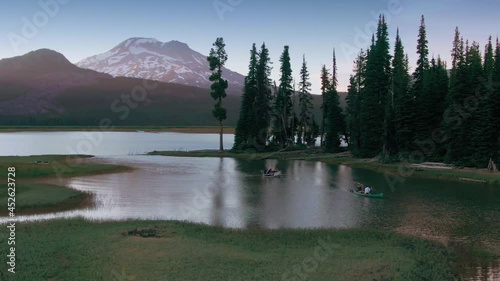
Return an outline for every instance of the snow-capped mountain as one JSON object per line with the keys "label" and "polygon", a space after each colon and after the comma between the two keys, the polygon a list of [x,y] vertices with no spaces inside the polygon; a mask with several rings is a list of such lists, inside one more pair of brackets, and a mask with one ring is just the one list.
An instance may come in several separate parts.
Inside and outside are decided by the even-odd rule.
{"label": "snow-capped mountain", "polygon": [[[205,88],[209,88],[211,83],[208,79],[210,75],[209,66],[206,56],[191,49],[187,44],[177,41],[171,41],[166,43],[150,38],[130,38],[109,51],[83,60],[76,64],[80,67],[85,68],[109,74],[115,77],[121,76],[128,77],[154,80],[171,83],[181,84]],[[230,88],[234,90],[243,88],[244,76],[240,74],[223,68],[223,78],[229,81]]]}

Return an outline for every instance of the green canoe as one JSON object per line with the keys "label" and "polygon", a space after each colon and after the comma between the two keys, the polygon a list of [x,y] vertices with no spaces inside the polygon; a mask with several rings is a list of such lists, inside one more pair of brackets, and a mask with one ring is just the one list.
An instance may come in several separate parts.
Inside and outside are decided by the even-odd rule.
{"label": "green canoe", "polygon": [[384,198],[384,194],[383,193],[375,194],[366,194],[354,191],[351,193],[353,193],[359,196],[373,198]]}

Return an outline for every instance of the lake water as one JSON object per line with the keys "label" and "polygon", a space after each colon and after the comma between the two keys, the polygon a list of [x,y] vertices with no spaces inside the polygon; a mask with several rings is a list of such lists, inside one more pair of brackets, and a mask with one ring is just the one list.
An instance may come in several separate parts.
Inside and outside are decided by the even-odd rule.
{"label": "lake water", "polygon": [[[151,151],[182,150],[219,149],[219,134],[197,134],[130,132],[97,132],[30,132],[8,133],[0,133],[0,156],[58,155],[77,154],[103,156],[124,155],[143,154]],[[225,148],[232,148],[234,141],[234,135],[224,135],[224,144]]]}
{"label": "lake water", "polygon": [[[192,149],[212,149],[217,147],[218,135],[155,134],[140,133],[106,133],[102,141],[103,147],[95,146],[99,156],[88,161],[131,165],[137,169],[132,172],[122,174],[72,178],[65,182],[47,181],[56,184],[65,184],[71,188],[95,193],[95,206],[85,209],[37,216],[17,217],[21,221],[28,221],[59,218],[83,217],[92,220],[157,219],[185,220],[235,228],[348,228],[363,228],[380,229],[437,240],[466,253],[472,245],[480,244],[495,252],[500,252],[500,188],[491,186],[433,180],[409,178],[392,189],[388,187],[385,175],[368,170],[304,161],[282,161],[272,160],[252,161],[235,159],[203,158],[184,158],[136,155],[129,155],[153,150]],[[19,134],[0,134],[0,146],[3,152],[6,144],[22,155],[51,153],[64,154],[64,145],[78,145],[82,135],[75,133],[23,133]],[[463,280],[500,280],[500,261],[480,261],[463,258],[460,264]],[[384,192],[386,199],[373,199],[355,196],[351,192],[353,179],[374,186],[377,192]],[[280,178],[263,178],[260,174],[261,168],[278,166],[285,174]],[[29,146],[18,137],[39,138]],[[227,147],[231,146],[232,137],[226,135]],[[57,149],[57,143],[44,143],[48,141],[62,141]]]}

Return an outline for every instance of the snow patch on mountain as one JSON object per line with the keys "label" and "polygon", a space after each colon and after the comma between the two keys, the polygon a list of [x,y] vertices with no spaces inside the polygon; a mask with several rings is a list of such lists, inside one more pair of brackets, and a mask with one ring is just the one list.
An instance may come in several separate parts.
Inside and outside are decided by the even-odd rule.
{"label": "snow patch on mountain", "polygon": [[[131,38],[126,40],[108,52],[85,59],[76,64],[80,67],[90,69],[100,72],[106,73],[116,77],[121,76],[145,79],[157,80],[162,82],[177,83],[206,88],[209,88],[211,83],[208,79],[210,75],[209,64],[205,56],[200,53],[193,50],[185,43],[177,41],[172,41],[164,43],[152,38]],[[223,71],[223,78],[229,81],[230,88],[241,90],[244,82],[244,76],[240,74],[224,68]]]}

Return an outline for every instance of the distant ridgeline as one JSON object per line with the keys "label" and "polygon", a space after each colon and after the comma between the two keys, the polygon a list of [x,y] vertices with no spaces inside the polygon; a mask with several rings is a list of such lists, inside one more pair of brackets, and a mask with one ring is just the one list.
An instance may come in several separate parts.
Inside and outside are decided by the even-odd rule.
{"label": "distant ridgeline", "polygon": [[[81,68],[71,63],[61,54],[51,50],[43,49],[22,56],[0,60],[0,126],[99,126],[101,121],[118,126],[216,126],[217,122],[212,117],[213,101],[210,96],[210,91],[204,84],[200,87],[128,77],[114,77],[109,74]],[[242,91],[240,84],[236,84],[228,90],[228,97],[223,100],[228,113],[227,126],[236,126]],[[83,65],[93,62],[91,58],[79,63]],[[232,73],[233,78],[238,81],[237,75]],[[316,99],[317,109],[321,99]],[[129,48],[138,47],[130,43]],[[196,57],[199,62],[201,58]]]}
{"label": "distant ridgeline", "polygon": [[[0,60],[0,125],[5,126],[33,125],[98,126],[101,120],[111,120],[114,125],[158,125],[181,126],[204,126],[216,124],[211,117],[211,101],[209,89],[192,86],[147,80],[138,78],[114,77],[110,75],[78,67],[70,63],[63,55],[51,50],[43,49],[18,57]],[[228,107],[229,125],[236,123],[238,106],[242,88],[234,87],[226,101]]]}

